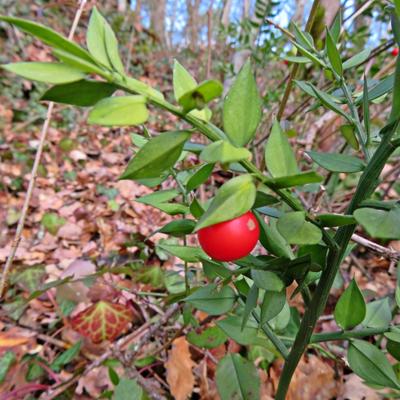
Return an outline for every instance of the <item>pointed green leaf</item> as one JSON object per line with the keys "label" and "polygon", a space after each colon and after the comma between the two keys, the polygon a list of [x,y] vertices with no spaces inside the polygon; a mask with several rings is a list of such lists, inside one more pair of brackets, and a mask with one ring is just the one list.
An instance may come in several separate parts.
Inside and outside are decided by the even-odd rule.
{"label": "pointed green leaf", "polygon": [[305,220],[305,213],[300,211],[298,212],[293,212],[287,213],[280,217],[277,224],[277,228],[281,235],[291,244],[296,244],[300,245],[307,244],[315,244],[319,243],[322,237],[320,229],[311,223]]}
{"label": "pointed green leaf", "polygon": [[325,179],[320,175],[313,171],[305,171],[295,175],[278,177],[279,178],[266,179],[262,182],[270,187],[275,187],[273,188],[279,189],[288,188],[296,186],[300,186],[313,183],[318,183],[323,181]]}
{"label": "pointed green leaf", "polygon": [[165,243],[158,243],[158,247],[179,258],[187,262],[198,262],[202,259],[209,257],[203,252],[201,248],[189,246],[172,245]]}
{"label": "pointed green leaf", "polygon": [[223,90],[223,86],[219,81],[213,80],[208,80],[201,83],[197,86],[189,91],[184,93],[178,100],[179,104],[183,107],[184,112],[188,112],[195,109],[199,110],[204,108],[206,104],[207,104],[214,99],[221,96]]}
{"label": "pointed green leaf", "polygon": [[337,323],[342,329],[346,330],[351,329],[360,324],[364,320],[366,313],[366,306],[364,298],[354,279],[353,279],[349,285],[339,299],[335,307],[334,316]]}
{"label": "pointed green leaf", "polygon": [[42,95],[41,100],[74,105],[83,107],[92,106],[104,98],[111,96],[117,87],[109,83],[89,80],[81,80],[76,82],[53,86],[53,87],[49,89]]}
{"label": "pointed green leaf", "polygon": [[319,165],[324,168],[332,172],[345,172],[350,173],[359,172],[363,171],[365,167],[365,163],[359,158],[343,154],[337,153],[321,153],[313,151],[307,151],[306,153]]}
{"label": "pointed green leaf", "polygon": [[209,163],[214,163],[219,162],[223,164],[238,161],[247,160],[251,160],[251,152],[245,148],[238,148],[229,143],[228,141],[221,140],[212,143],[205,147],[200,154],[200,159]]}
{"label": "pointed green leaf", "polygon": [[367,48],[358,53],[347,60],[343,63],[343,69],[346,70],[357,66],[363,63],[367,60],[371,53],[371,49]]}
{"label": "pointed green leaf", "polygon": [[256,400],[260,399],[260,382],[257,370],[253,364],[238,354],[231,353],[226,356],[218,363],[216,375],[216,381],[219,394],[222,400]]}
{"label": "pointed green leaf", "polygon": [[186,93],[196,88],[197,84],[196,80],[192,77],[188,71],[176,60],[174,60],[173,75],[173,80],[174,94],[176,101],[180,98]]}
{"label": "pointed green leaf", "polygon": [[91,124],[97,124],[107,126],[114,126],[137,125],[141,124],[147,121],[149,114],[146,105],[146,101],[145,97],[137,95],[131,96],[122,96],[107,98],[102,100],[96,104],[89,114],[88,121]]}
{"label": "pointed green leaf", "polygon": [[202,184],[208,180],[208,179],[211,175],[214,167],[213,163],[209,164],[205,164],[190,177],[186,184],[186,188],[188,192],[193,190],[197,188]]}
{"label": "pointed green leaf", "polygon": [[208,285],[201,287],[183,300],[191,304],[196,308],[209,314],[210,315],[219,315],[224,314],[230,311],[234,304],[236,297],[235,293],[230,286],[224,286],[219,290],[216,284],[208,284]]}
{"label": "pointed green leaf", "polygon": [[223,109],[223,122],[225,133],[234,145],[241,147],[247,144],[253,138],[261,118],[261,109],[262,103],[258,91],[256,82],[253,74],[251,70],[251,65],[248,59],[237,76],[225,99]]}
{"label": "pointed green leaf", "polygon": [[340,131],[342,136],[344,137],[347,142],[353,149],[358,151],[359,149],[359,145],[358,140],[355,134],[354,126],[353,125],[345,124],[340,127]]}
{"label": "pointed green leaf", "polygon": [[267,291],[273,291],[278,292],[283,290],[284,284],[282,280],[273,272],[264,270],[252,269],[251,272],[251,277],[256,285],[259,289],[263,289]]}
{"label": "pointed green leaf", "polygon": [[72,82],[80,80],[86,77],[84,73],[77,69],[61,63],[37,62],[20,62],[18,63],[14,63],[2,65],[2,68],[14,73],[26,79],[42,82],[55,84]]}
{"label": "pointed green leaf", "polygon": [[385,329],[389,327],[390,322],[392,318],[392,312],[388,297],[371,302],[367,304],[366,315],[362,325],[371,328],[380,328]]}
{"label": "pointed green leaf", "polygon": [[253,284],[250,289],[247,295],[244,311],[242,321],[241,329],[243,330],[247,323],[250,316],[252,312],[256,307],[258,298],[259,290],[257,286],[258,285]]}
{"label": "pointed green leaf", "polygon": [[396,207],[390,210],[391,211],[369,208],[359,208],[353,214],[359,224],[361,224],[372,237],[386,239],[400,239],[400,207]]}
{"label": "pointed green leaf", "polygon": [[260,324],[263,325],[278,315],[282,310],[285,305],[286,301],[286,292],[284,288],[283,290],[279,291],[266,291],[264,295],[263,302],[261,305]]}
{"label": "pointed green leaf", "polygon": [[279,122],[275,121],[272,128],[271,133],[265,148],[265,157],[267,168],[271,175],[275,178],[295,175],[299,172],[296,159],[287,137],[280,126]]}
{"label": "pointed green leaf", "polygon": [[174,166],[181,154],[184,144],[190,137],[190,132],[184,131],[178,131],[174,132],[166,132],[149,140],[130,161],[125,171],[119,179],[134,179],[132,180],[154,178],[161,176],[161,173]]}
{"label": "pointed green leaf", "polygon": [[107,22],[105,25],[105,44],[108,58],[114,69],[116,71],[124,75],[124,67],[121,60],[119,53],[118,46],[118,42],[114,32],[111,27]]}
{"label": "pointed green leaf", "polygon": [[242,215],[251,209],[254,203],[256,195],[256,188],[251,175],[245,174],[232,179],[224,184],[218,191],[215,197],[207,210],[199,220],[196,226],[196,231],[202,228],[232,219]]}
{"label": "pointed green leaf", "polygon": [[326,50],[328,57],[329,60],[333,69],[339,76],[343,76],[343,68],[341,59],[340,54],[338,50],[330,32],[329,29],[326,29]]}

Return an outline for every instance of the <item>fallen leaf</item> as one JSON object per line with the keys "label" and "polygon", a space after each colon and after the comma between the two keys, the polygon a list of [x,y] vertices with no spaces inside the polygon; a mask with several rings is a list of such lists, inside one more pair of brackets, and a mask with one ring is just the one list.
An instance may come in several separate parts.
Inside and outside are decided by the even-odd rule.
{"label": "fallen leaf", "polygon": [[190,356],[189,345],[185,337],[179,337],[173,341],[172,348],[168,353],[168,359],[165,365],[167,372],[167,381],[170,387],[171,393],[176,400],[186,400],[191,394],[194,387],[194,377],[192,369],[194,365],[194,363]]}
{"label": "fallen leaf", "polygon": [[12,335],[6,332],[1,332],[0,335],[0,348],[4,349],[5,348],[9,348],[19,346],[26,343],[30,341],[30,337],[18,337],[13,334]]}

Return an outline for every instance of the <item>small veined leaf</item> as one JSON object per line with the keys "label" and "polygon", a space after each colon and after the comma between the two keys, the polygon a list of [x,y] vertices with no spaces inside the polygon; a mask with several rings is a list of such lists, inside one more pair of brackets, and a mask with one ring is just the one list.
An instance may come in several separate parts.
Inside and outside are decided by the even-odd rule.
{"label": "small veined leaf", "polygon": [[374,301],[367,304],[366,315],[362,325],[372,328],[380,328],[385,329],[389,327],[390,322],[392,318],[392,312],[388,297]]}
{"label": "small veined leaf", "polygon": [[219,291],[216,284],[208,284],[208,285],[201,287],[183,300],[188,302],[198,309],[207,313],[210,315],[219,315],[224,314],[230,311],[234,304],[236,297],[235,293],[230,286],[224,286]]}
{"label": "small veined leaf", "polygon": [[127,306],[106,301],[99,301],[78,314],[71,319],[71,327],[82,335],[90,338],[95,343],[99,343],[106,340],[112,341],[126,330],[129,324],[133,319],[133,314],[131,309]]}
{"label": "small veined leaf", "polygon": [[355,131],[353,125],[345,124],[340,127],[340,131],[342,136],[344,137],[347,142],[353,149],[358,151],[359,149],[359,145],[358,140],[355,134]]}
{"label": "small veined leaf", "polygon": [[119,53],[118,46],[118,42],[114,32],[111,27],[107,22],[105,25],[105,44],[108,58],[114,69],[116,71],[124,75],[124,67],[121,60]]}
{"label": "small veined leaf", "polygon": [[96,7],[93,7],[88,26],[86,38],[86,43],[90,53],[95,59],[108,68],[112,70],[112,66],[107,53],[105,37],[105,27],[107,23],[104,18],[99,12]]}
{"label": "small veined leaf", "polygon": [[120,178],[121,179],[131,179],[135,180],[140,179],[155,178],[160,177],[163,172],[175,165],[182,152],[184,144],[191,136],[190,132],[184,131],[178,131],[174,132],[167,132],[163,133],[158,136],[151,139],[146,143],[130,161],[126,169]]}
{"label": "small veined leaf", "polygon": [[313,183],[318,183],[325,179],[314,171],[306,171],[295,175],[278,177],[279,178],[265,179],[264,183],[271,187],[278,189],[288,188],[296,186],[300,186]]}
{"label": "small veined leaf", "polygon": [[368,59],[368,58],[371,53],[371,49],[367,48],[358,53],[347,60],[343,63],[343,68],[344,70],[352,68],[357,66],[361,64]]}
{"label": "small veined leaf", "polygon": [[359,158],[343,154],[337,153],[321,153],[313,151],[307,151],[307,153],[317,164],[326,169],[332,172],[345,172],[350,173],[359,172],[363,171],[365,167],[365,163]]}
{"label": "small veined leaf", "polygon": [[307,244],[315,244],[319,243],[322,237],[320,229],[311,223],[305,220],[305,213],[300,211],[298,212],[293,212],[287,213],[280,217],[277,224],[277,228],[281,235],[291,244],[296,244],[300,245]]}
{"label": "small veined leaf", "polygon": [[269,321],[278,315],[282,310],[285,305],[286,301],[286,292],[284,289],[278,292],[276,291],[266,291],[264,295],[263,302],[261,305],[260,324],[262,325]]}
{"label": "small veined leaf", "polygon": [[364,298],[360,290],[357,285],[356,281],[353,279],[349,285],[339,299],[336,305],[334,313],[335,320],[340,327],[345,330],[352,329],[363,321],[365,317],[366,313],[366,306]]}
{"label": "small veined leaf", "polygon": [[259,292],[257,285],[253,284],[249,290],[247,296],[243,315],[241,328],[244,329],[253,310],[256,309]]}
{"label": "small veined leaf", "polygon": [[200,154],[200,159],[206,162],[211,163],[221,162],[222,164],[244,160],[251,160],[251,152],[245,148],[237,148],[227,141],[221,140],[212,143],[205,147]]}
{"label": "small veined leaf", "polygon": [[271,133],[265,148],[265,159],[268,170],[274,178],[284,177],[297,174],[299,172],[296,159],[287,137],[283,131],[278,121],[275,121],[272,127]]}
{"label": "small veined leaf", "polygon": [[54,84],[67,83],[77,81],[83,79],[86,75],[81,71],[62,63],[38,62],[20,62],[18,63],[14,63],[2,65],[2,68],[14,73],[26,79],[42,82]]}
{"label": "small veined leaf", "polygon": [[251,65],[248,59],[237,76],[224,101],[223,112],[223,122],[225,133],[234,145],[241,147],[247,144],[253,138],[261,118],[261,109],[262,103],[258,91],[256,82],[253,74],[251,70]]}
{"label": "small veined leaf", "polygon": [[254,203],[256,195],[256,188],[251,175],[245,174],[234,178],[225,183],[218,191],[207,210],[202,216],[198,222],[195,231],[197,231],[202,228],[232,219],[242,215],[251,209]]}
{"label": "small veined leaf", "polygon": [[202,184],[208,180],[208,179],[211,175],[214,167],[213,163],[209,164],[205,164],[191,176],[187,182],[186,187],[187,191],[191,191],[197,188]]}
{"label": "small veined leaf", "polygon": [[69,40],[46,26],[24,19],[5,16],[0,16],[0,21],[8,22],[25,32],[30,34],[36,37],[44,43],[53,47],[64,51],[89,62],[93,62],[93,59],[87,51],[72,41]]}
{"label": "small veined leaf", "polygon": [[336,44],[330,33],[329,29],[327,27],[326,32],[326,50],[328,57],[329,60],[334,71],[340,76],[342,76],[343,72],[343,68],[341,59],[340,54],[336,46]]}
{"label": "small veined leaf", "polygon": [[400,239],[400,207],[395,207],[389,211],[371,208],[359,208],[353,214],[358,223],[364,227],[370,236],[377,238],[388,239]]}
{"label": "small veined leaf", "polygon": [[375,346],[368,342],[359,340],[352,340],[349,348],[347,357],[351,368],[354,372],[368,383],[384,387],[388,387],[396,389],[400,388],[399,382],[391,365],[383,353]]}
{"label": "small veined leaf", "polygon": [[258,400],[260,397],[260,383],[257,371],[253,363],[247,360],[238,354],[231,353],[227,355],[218,363],[216,375],[216,381],[219,394],[222,400]]}
{"label": "small veined leaf", "polygon": [[211,349],[219,346],[226,342],[228,338],[222,330],[217,326],[213,326],[208,328],[207,328],[200,333],[197,333],[194,331],[189,332],[187,336],[187,340],[192,344],[198,347],[202,348]]}
{"label": "small veined leaf", "polygon": [[163,243],[159,243],[158,247],[179,258],[187,262],[198,262],[208,257],[201,248],[197,247],[186,246],[174,245]]}
{"label": "small veined leaf", "polygon": [[74,105],[84,107],[92,106],[104,98],[111,96],[117,88],[112,84],[105,82],[86,80],[81,80],[76,82],[53,86],[53,87],[49,89],[42,95],[41,100]]}
{"label": "small veined leaf", "polygon": [[196,88],[197,84],[196,80],[192,77],[188,71],[176,60],[174,60],[173,75],[173,80],[174,94],[176,101],[180,98],[186,93]]}
{"label": "small veined leaf", "polygon": [[122,96],[106,98],[97,103],[90,112],[88,118],[88,122],[91,124],[97,124],[107,126],[114,126],[137,125],[141,124],[147,121],[149,114],[146,105],[146,101],[145,97],[138,95],[132,96]]}
{"label": "small veined leaf", "polygon": [[188,112],[194,109],[203,109],[209,102],[218,97],[222,94],[223,90],[223,86],[219,81],[213,80],[208,80],[201,83],[197,86],[189,91],[183,94],[178,100],[179,104],[183,107],[184,112]]}
{"label": "small veined leaf", "polygon": [[319,216],[318,214],[318,219],[322,224],[324,226],[328,227],[332,227],[350,225],[356,224],[357,221],[356,221],[354,217],[350,215],[334,214],[320,214]]}
{"label": "small veined leaf", "polygon": [[270,271],[261,270],[255,269],[251,269],[251,277],[256,285],[259,289],[263,289],[269,291],[273,291],[277,292],[281,291],[284,287],[284,283],[274,272]]}

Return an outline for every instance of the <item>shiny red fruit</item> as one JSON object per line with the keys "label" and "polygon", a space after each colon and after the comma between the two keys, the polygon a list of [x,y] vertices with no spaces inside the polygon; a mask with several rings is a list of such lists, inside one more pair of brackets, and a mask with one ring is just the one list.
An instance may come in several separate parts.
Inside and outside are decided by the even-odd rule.
{"label": "shiny red fruit", "polygon": [[397,56],[399,53],[399,48],[395,47],[392,51],[391,53],[393,56]]}
{"label": "shiny red fruit", "polygon": [[248,212],[236,218],[198,230],[198,239],[203,250],[212,258],[219,261],[232,261],[247,256],[254,248],[259,238],[260,231],[258,221],[252,212]]}

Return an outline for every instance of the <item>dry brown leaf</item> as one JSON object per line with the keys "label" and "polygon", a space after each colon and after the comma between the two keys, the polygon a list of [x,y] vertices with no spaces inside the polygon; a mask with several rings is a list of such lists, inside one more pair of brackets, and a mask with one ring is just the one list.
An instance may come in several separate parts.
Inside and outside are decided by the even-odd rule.
{"label": "dry brown leaf", "polygon": [[354,373],[347,376],[346,381],[344,385],[344,390],[343,395],[338,399],[341,400],[350,399],[350,400],[354,399],[373,400],[379,400],[383,397],[379,396],[376,391],[369,387],[364,384],[361,379]]}
{"label": "dry brown leaf", "polygon": [[18,337],[14,335],[10,335],[9,333],[1,332],[0,335],[0,348],[9,348],[19,346],[28,342],[31,339],[28,337]]}
{"label": "dry brown leaf", "polygon": [[173,341],[172,348],[168,354],[168,359],[165,365],[167,372],[167,381],[170,387],[171,394],[173,395],[176,400],[186,400],[191,394],[194,387],[194,377],[192,369],[194,365],[189,349],[189,345],[185,337],[179,337]]}

